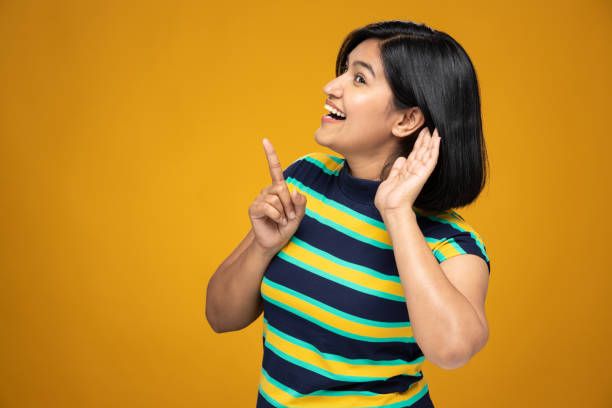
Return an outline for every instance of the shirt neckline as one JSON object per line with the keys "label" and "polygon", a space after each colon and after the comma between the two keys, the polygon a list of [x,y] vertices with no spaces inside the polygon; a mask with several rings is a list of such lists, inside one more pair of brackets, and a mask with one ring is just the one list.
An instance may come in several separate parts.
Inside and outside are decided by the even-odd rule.
{"label": "shirt neckline", "polygon": [[374,205],[374,201],[377,190],[382,181],[357,178],[350,174],[350,167],[345,159],[343,159],[342,167],[339,172],[339,178],[338,178],[340,190],[350,199],[364,204]]}

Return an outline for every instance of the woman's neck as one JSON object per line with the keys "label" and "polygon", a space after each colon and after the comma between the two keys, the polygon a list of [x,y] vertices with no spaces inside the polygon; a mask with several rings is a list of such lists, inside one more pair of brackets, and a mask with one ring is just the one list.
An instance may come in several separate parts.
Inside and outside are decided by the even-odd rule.
{"label": "woman's neck", "polygon": [[355,178],[371,180],[377,181],[381,181],[380,175],[384,162],[371,157],[368,158],[345,157],[345,161],[349,164],[350,170],[350,174]]}

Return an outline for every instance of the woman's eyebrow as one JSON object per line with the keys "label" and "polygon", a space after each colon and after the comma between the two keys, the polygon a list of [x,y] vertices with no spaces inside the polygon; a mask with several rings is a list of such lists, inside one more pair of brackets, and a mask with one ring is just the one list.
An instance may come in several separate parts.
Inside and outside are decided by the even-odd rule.
{"label": "woman's eyebrow", "polygon": [[357,61],[353,61],[351,65],[359,65],[364,67],[368,69],[371,73],[374,78],[376,78],[374,72],[374,71],[371,65],[365,62],[360,60],[355,60]]}

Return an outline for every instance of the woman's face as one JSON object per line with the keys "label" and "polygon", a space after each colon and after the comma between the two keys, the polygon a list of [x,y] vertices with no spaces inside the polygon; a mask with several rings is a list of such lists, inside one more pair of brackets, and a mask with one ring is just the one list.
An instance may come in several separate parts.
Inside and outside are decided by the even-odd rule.
{"label": "woman's face", "polygon": [[[381,40],[375,39],[367,39],[354,48],[348,56],[342,74],[325,85],[323,89],[329,100],[347,116],[345,120],[330,122],[322,121],[321,126],[315,133],[315,139],[320,145],[325,146],[345,156],[367,156],[371,158],[386,157],[395,150],[400,138],[394,137],[391,130],[403,114],[397,112],[393,112],[391,107],[392,93],[384,75],[378,44]],[[371,70],[366,67],[362,63],[369,65]]]}

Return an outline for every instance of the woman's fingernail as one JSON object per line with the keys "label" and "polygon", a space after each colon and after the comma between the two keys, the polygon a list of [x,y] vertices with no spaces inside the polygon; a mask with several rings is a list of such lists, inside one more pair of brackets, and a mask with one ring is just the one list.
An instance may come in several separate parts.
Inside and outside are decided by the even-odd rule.
{"label": "woman's fingernail", "polygon": [[295,214],[293,211],[289,213],[289,216],[291,219],[295,219]]}

